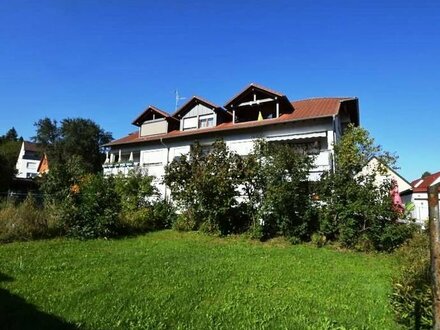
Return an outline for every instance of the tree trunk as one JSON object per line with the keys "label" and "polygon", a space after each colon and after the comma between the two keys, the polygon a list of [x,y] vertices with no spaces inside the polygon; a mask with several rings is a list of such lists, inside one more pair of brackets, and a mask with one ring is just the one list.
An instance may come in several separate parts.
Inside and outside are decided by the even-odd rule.
{"label": "tree trunk", "polygon": [[431,271],[432,281],[433,303],[433,330],[440,330],[440,235],[439,212],[438,191],[440,184],[429,187],[428,193],[429,215],[430,248],[431,256]]}

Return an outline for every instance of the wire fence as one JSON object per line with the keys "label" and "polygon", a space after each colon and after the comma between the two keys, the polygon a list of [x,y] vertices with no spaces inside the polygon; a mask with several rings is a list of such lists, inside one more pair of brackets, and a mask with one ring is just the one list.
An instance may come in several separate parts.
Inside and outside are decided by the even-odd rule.
{"label": "wire fence", "polygon": [[6,192],[0,192],[0,200],[5,202],[10,203],[18,204],[24,202],[28,196],[32,196],[32,197],[35,201],[38,204],[42,204],[44,200],[44,199],[47,195],[41,193],[37,191],[29,191],[25,192],[21,191],[14,191],[10,190]]}

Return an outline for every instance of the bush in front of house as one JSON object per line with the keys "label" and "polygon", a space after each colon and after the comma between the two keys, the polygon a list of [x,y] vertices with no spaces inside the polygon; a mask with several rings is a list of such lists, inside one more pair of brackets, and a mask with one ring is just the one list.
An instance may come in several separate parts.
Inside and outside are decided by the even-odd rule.
{"label": "bush in front of house", "polygon": [[184,155],[172,162],[166,169],[165,182],[170,188],[173,199],[180,211],[174,227],[179,230],[197,230],[224,235],[252,231],[251,236],[257,238],[268,238],[283,234],[297,242],[306,239],[316,226],[316,219],[312,222],[313,209],[307,179],[314,158],[283,144],[270,144],[264,141],[259,141],[255,144],[253,152],[246,157],[242,157],[229,150],[224,142],[220,140],[215,142],[209,152],[205,152],[200,145],[195,144],[188,155]]}
{"label": "bush in front of house", "polygon": [[411,237],[416,227],[412,225],[399,223],[399,219],[403,214],[399,213],[392,201],[390,192],[392,187],[389,181],[377,182],[376,177],[382,175],[384,168],[371,169],[367,171],[363,170],[373,156],[379,159],[382,164],[392,167],[396,160],[394,156],[382,151],[381,147],[374,144],[374,140],[370,137],[367,131],[359,127],[350,126],[335,146],[335,154],[336,166],[335,170],[322,176],[320,183],[320,195],[322,203],[320,209],[320,233],[325,236],[328,241],[337,241],[345,247],[365,250],[372,249],[382,251],[393,251]]}
{"label": "bush in front of house", "polygon": [[66,230],[67,235],[77,238],[88,239],[102,237],[107,238],[119,235],[119,213],[121,209],[120,199],[116,191],[113,177],[105,178],[102,174],[86,175],[78,184],[71,187],[69,195],[60,203],[61,210],[60,219]]}
{"label": "bush in front of house", "polygon": [[432,329],[432,298],[430,267],[429,240],[427,233],[415,234],[413,238],[396,251],[396,256],[399,262],[400,269],[393,279],[393,291],[390,297],[391,305],[396,315],[397,320],[409,329]]}
{"label": "bush in front of house", "polygon": [[252,220],[251,232],[254,237],[260,233],[261,238],[269,238],[280,235],[287,237],[293,242],[298,242],[307,240],[316,228],[316,219],[309,189],[308,178],[313,162],[313,156],[294,148],[288,144],[271,144],[261,139],[255,143],[253,152],[245,158],[242,177],[242,182],[245,200],[247,204],[247,209]]}
{"label": "bush in front of house", "polygon": [[211,151],[207,152],[197,143],[192,146],[190,153],[172,161],[166,168],[166,173],[164,179],[165,184],[170,188],[173,200],[181,212],[177,219],[178,223],[174,226],[180,229],[187,228],[199,229],[208,233],[231,234],[234,229],[234,209],[238,203],[236,199],[239,182],[240,170],[240,157],[228,149],[223,141],[219,140],[212,145]]}
{"label": "bush in front of house", "polygon": [[134,234],[163,229],[170,228],[174,221],[175,213],[174,208],[172,204],[161,198],[157,190],[153,184],[153,177],[147,175],[148,173],[133,170],[127,175],[119,175],[114,177],[115,183],[115,188],[120,200],[121,207],[120,216],[120,225],[122,233],[130,234]]}

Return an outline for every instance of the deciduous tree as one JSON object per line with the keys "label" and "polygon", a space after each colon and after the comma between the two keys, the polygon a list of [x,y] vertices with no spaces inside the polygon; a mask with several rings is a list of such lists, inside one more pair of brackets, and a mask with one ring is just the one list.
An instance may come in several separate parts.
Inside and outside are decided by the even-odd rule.
{"label": "deciduous tree", "polygon": [[36,136],[32,139],[41,145],[43,149],[48,155],[49,161],[52,167],[58,164],[65,164],[71,156],[79,157],[85,169],[89,172],[95,173],[101,171],[104,158],[102,145],[111,141],[112,137],[111,133],[105,131],[97,124],[89,119],[77,118],[70,118],[62,120],[59,126],[55,120],[44,118],[34,124],[36,128]]}

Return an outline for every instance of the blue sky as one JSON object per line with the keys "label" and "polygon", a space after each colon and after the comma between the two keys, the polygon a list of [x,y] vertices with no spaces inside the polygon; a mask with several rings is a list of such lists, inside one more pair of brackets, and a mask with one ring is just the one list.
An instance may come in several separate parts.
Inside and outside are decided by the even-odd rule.
{"label": "blue sky", "polygon": [[183,96],[199,95],[221,105],[251,81],[283,92],[292,100],[318,96],[358,96],[360,101],[361,123],[384,148],[399,155],[400,173],[410,180],[418,177],[425,171],[440,171],[440,107],[438,102],[440,87],[440,1],[339,1],[143,1],[43,0],[27,1],[0,1],[0,135],[13,126],[26,140],[34,135],[33,123],[46,116],[59,120],[69,117],[90,117],[116,138],[134,130],[130,123],[147,105],[152,104],[170,112],[174,110],[174,92],[176,87]]}

